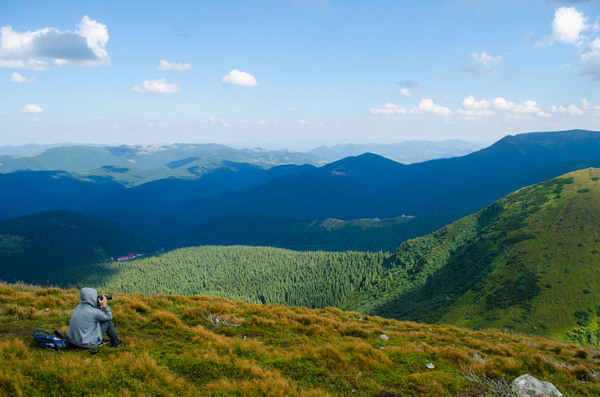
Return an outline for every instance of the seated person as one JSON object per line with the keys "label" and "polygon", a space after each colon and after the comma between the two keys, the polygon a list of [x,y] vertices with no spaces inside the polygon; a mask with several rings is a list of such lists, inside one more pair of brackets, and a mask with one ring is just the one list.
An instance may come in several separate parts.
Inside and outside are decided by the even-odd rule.
{"label": "seated person", "polygon": [[85,287],[80,290],[80,297],[81,303],[76,307],[70,320],[69,327],[67,331],[66,338],[70,344],[85,348],[91,348],[99,346],[103,343],[103,334],[106,333],[110,339],[112,347],[122,347],[127,345],[119,339],[119,338],[112,322],[113,316],[110,308],[107,303],[107,299],[103,295],[99,300],[97,291],[93,288]]}

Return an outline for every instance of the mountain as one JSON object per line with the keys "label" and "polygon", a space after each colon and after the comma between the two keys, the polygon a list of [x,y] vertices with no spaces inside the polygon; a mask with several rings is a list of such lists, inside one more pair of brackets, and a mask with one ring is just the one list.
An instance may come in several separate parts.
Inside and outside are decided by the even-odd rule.
{"label": "mountain", "polygon": [[[3,205],[0,209],[0,219],[6,219],[31,213],[55,209],[68,210],[86,213],[93,216],[97,213],[102,213],[106,219],[111,220],[110,211],[122,211],[111,218],[118,222],[127,223],[122,220],[136,218],[151,222],[158,221],[161,217],[162,206],[175,206],[192,198],[213,196],[224,192],[248,189],[262,184],[272,179],[285,175],[304,172],[315,167],[308,165],[282,165],[265,169],[261,167],[245,163],[224,162],[217,166],[205,168],[201,177],[194,179],[180,179],[174,178],[162,179],[127,188],[109,176],[84,176],[63,171],[22,171],[0,174],[0,194],[3,198]],[[148,209],[154,210],[151,214],[139,212]],[[183,227],[190,227],[199,223],[194,221]],[[167,219],[174,219],[168,214]]]}
{"label": "mountain", "polygon": [[[313,219],[390,219],[403,216],[440,216],[444,221],[432,225],[426,232],[431,232],[454,220],[480,209],[514,190],[579,169],[600,165],[600,132],[573,130],[569,131],[524,134],[506,137],[489,147],[465,156],[405,165],[371,153],[346,158],[323,166],[286,164],[277,166],[266,166],[269,161],[274,164],[290,160],[284,152],[280,158],[271,152],[247,150],[241,151],[210,145],[206,147],[137,147],[95,148],[104,151],[103,156],[119,158],[129,164],[114,163],[88,172],[46,171],[23,171],[0,174],[0,194],[4,204],[0,209],[0,220],[36,212],[57,209],[73,211],[118,223],[126,227],[143,229],[157,238],[165,239],[219,217],[242,213],[262,213],[272,216]],[[194,149],[212,153],[207,158],[195,159]],[[251,163],[224,160],[225,152],[238,159],[250,159]],[[91,166],[96,166],[109,160],[103,160]]]}
{"label": "mountain", "polygon": [[431,141],[408,141],[396,144],[340,144],[333,146],[321,146],[307,152],[329,162],[334,162],[350,156],[357,156],[366,153],[373,153],[405,164],[422,162],[434,159],[446,158],[463,156],[481,149],[485,145],[459,140],[448,140],[439,142]]}
{"label": "mountain", "polygon": [[76,213],[64,211],[47,211],[0,222],[0,279],[11,282],[29,280],[35,275],[50,273],[63,269],[111,260],[119,256],[124,256],[131,252],[136,253],[153,252],[161,248],[159,244],[143,234],[135,233],[117,225],[84,216]]}
{"label": "mountain", "polygon": [[370,153],[344,159],[315,169],[309,172],[281,177],[244,192],[202,200],[191,201],[180,209],[196,217],[215,216],[235,212],[263,212],[275,215],[315,218],[330,217],[345,219],[368,218],[389,218],[402,215],[418,215],[464,211],[462,215],[480,208],[519,188],[575,170],[600,165],[600,132],[574,130],[558,132],[531,133],[505,137],[490,147],[462,157],[434,160],[422,163],[404,165]]}
{"label": "mountain", "polygon": [[20,156],[0,155],[0,173],[8,173],[18,171],[64,171],[82,178],[110,178],[129,187],[160,179],[173,178],[195,179],[207,172],[211,172],[224,162],[247,163],[266,169],[277,165],[292,164],[323,164],[314,156],[297,152],[283,151],[270,151],[262,149],[236,149],[216,144],[172,144],[174,145],[150,146],[69,146],[53,147],[37,153]]}
{"label": "mountain", "polygon": [[384,291],[375,287],[355,304],[354,309],[391,317],[452,324],[473,329],[490,328],[515,330],[560,339],[567,339],[596,344],[600,341],[598,314],[600,310],[600,279],[598,275],[600,239],[600,169],[586,169],[522,189],[494,203],[483,210],[429,236],[404,243],[389,261],[389,272],[381,278],[384,285],[388,284]]}
{"label": "mountain", "polygon": [[30,282],[69,286],[93,285],[101,288],[148,294],[165,293],[204,294],[249,302],[322,307],[331,306],[353,311],[406,320],[449,323],[474,329],[494,328],[536,334],[557,339],[599,344],[597,311],[600,307],[600,281],[597,271],[600,261],[598,250],[600,223],[600,170],[592,168],[575,172],[518,190],[483,209],[428,235],[404,242],[393,254],[358,252],[293,251],[269,247],[215,246],[190,247],[127,263],[104,263],[47,274],[40,274]]}
{"label": "mountain", "polygon": [[303,251],[321,250],[330,251],[376,251],[393,252],[403,241],[426,234],[440,224],[446,224],[451,220],[451,216],[426,216],[418,217],[408,216],[385,219],[364,219],[344,220],[329,218],[315,220],[311,219],[276,216],[260,213],[238,213],[213,219],[177,234],[170,246],[175,247],[206,245],[240,245],[277,247]]}
{"label": "mountain", "polygon": [[0,356],[4,358],[0,390],[3,395],[45,396],[50,395],[83,395],[208,396],[413,396],[446,396],[511,395],[510,385],[519,375],[528,374],[552,383],[567,396],[591,396],[600,393],[597,377],[600,370],[597,351],[583,346],[564,344],[520,334],[510,334],[493,331],[471,331],[455,327],[404,322],[346,312],[331,308],[316,310],[276,305],[260,305],[196,295],[187,297],[173,295],[148,297],[130,294],[115,294],[110,304],[119,336],[130,345],[115,350],[105,345],[92,356],[89,349],[69,348],[61,353],[34,344],[31,334],[37,329],[58,330],[65,334],[72,309],[79,303],[79,290],[44,289],[24,285],[10,286],[0,284]]}

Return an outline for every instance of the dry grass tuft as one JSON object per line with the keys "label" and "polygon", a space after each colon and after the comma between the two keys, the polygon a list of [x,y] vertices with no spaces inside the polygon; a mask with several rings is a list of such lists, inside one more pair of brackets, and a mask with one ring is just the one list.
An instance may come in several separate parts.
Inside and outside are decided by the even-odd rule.
{"label": "dry grass tuft", "polygon": [[150,318],[150,322],[156,327],[163,328],[186,329],[186,326],[182,323],[180,319],[173,314],[169,312],[163,311],[158,311],[153,313]]}

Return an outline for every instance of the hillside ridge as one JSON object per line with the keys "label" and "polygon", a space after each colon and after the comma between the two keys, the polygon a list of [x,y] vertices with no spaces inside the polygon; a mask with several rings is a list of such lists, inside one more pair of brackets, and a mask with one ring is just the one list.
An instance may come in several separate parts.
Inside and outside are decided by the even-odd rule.
{"label": "hillside ridge", "polygon": [[291,396],[390,396],[401,395],[426,396],[489,395],[510,393],[509,383],[524,373],[552,382],[564,395],[575,396],[600,394],[598,352],[585,347],[517,334],[471,331],[447,325],[431,325],[397,321],[329,308],[314,310],[298,307],[251,304],[201,296],[160,295],[151,297],[113,292],[115,298],[110,302],[119,336],[129,344],[127,348],[113,349],[104,345],[94,356],[88,350],[70,348],[61,353],[38,347],[31,336],[34,330],[56,328],[65,333],[72,310],[79,302],[79,291],[0,284],[0,356],[4,360],[0,376],[0,394],[39,396],[55,394],[63,395],[234,396],[286,395]]}

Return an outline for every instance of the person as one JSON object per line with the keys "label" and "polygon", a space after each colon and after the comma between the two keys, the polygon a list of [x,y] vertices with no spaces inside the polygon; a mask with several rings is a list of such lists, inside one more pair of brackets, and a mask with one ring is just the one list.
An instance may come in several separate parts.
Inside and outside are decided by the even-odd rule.
{"label": "person", "polygon": [[97,290],[89,287],[83,287],[80,292],[80,299],[81,303],[76,307],[70,320],[69,327],[67,331],[66,338],[70,344],[85,348],[93,348],[103,344],[103,334],[107,334],[110,339],[112,347],[123,347],[127,345],[120,340],[112,321],[113,317],[111,309],[108,305],[106,297],[102,295],[99,300]]}

